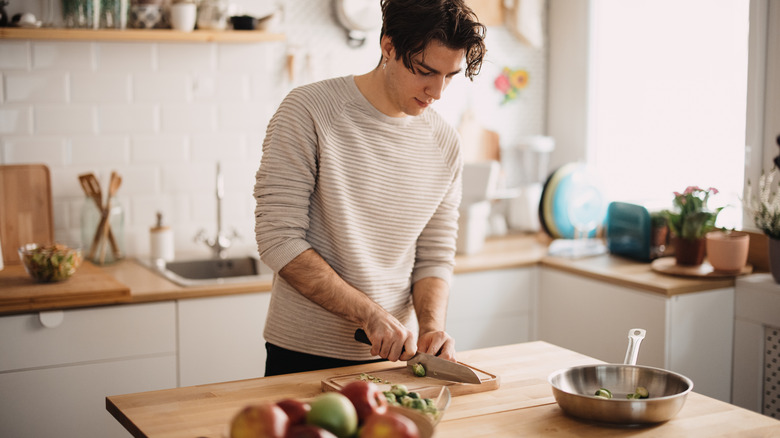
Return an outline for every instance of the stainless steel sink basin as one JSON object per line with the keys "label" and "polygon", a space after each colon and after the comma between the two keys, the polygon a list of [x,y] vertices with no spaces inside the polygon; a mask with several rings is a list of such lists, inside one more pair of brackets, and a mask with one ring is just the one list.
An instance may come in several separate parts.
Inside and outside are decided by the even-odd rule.
{"label": "stainless steel sink basin", "polygon": [[257,281],[270,281],[273,277],[273,271],[263,263],[257,257],[247,256],[242,257],[219,259],[199,259],[165,262],[161,260],[153,261],[141,261],[144,265],[173,282],[185,287],[243,283]]}

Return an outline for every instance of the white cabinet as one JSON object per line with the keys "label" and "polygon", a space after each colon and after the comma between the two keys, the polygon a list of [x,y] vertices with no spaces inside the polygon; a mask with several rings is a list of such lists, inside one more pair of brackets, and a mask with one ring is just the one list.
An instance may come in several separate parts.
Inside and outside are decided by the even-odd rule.
{"label": "white cabinet", "polygon": [[17,437],[85,437],[89,436],[112,437],[128,437],[129,433],[105,410],[105,396],[176,387],[176,354],[175,307],[172,302],[159,303],[115,306],[6,316],[0,318],[0,436]]}
{"label": "white cabinet", "polygon": [[780,364],[776,359],[780,345],[780,340],[772,334],[780,329],[780,287],[768,273],[752,275],[738,279],[736,287],[733,393],[733,404],[767,415],[780,416],[780,406],[773,402],[778,400],[780,373]]}
{"label": "white cabinet", "polygon": [[454,276],[451,287],[447,319],[447,331],[456,340],[456,350],[461,351],[529,341],[534,338],[533,299],[536,286],[536,266],[529,267],[495,270],[458,274]]}
{"label": "white cabinet", "polygon": [[697,392],[728,402],[731,396],[732,349],[734,312],[734,288],[728,288],[670,296],[616,285],[545,267],[540,270],[537,319],[539,339],[612,363],[622,363],[625,357],[628,331],[632,328],[644,328],[648,333],[641,345],[637,364],[658,367],[680,373],[692,379]]}
{"label": "white cabinet", "polygon": [[182,300],[178,300],[179,366],[179,386],[185,386],[261,377],[264,375],[266,353],[263,332],[271,296],[270,292],[254,293]]}

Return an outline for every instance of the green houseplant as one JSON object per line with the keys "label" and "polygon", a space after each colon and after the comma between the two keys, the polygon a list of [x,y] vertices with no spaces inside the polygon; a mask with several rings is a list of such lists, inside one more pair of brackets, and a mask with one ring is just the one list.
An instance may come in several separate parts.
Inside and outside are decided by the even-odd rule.
{"label": "green houseplant", "polygon": [[684,265],[699,265],[703,262],[705,250],[705,237],[707,233],[715,229],[715,221],[722,208],[710,209],[707,204],[710,196],[719,193],[716,188],[703,189],[697,186],[688,186],[683,193],[674,191],[673,210],[663,210],[662,214],[666,219],[673,238],[673,242],[677,264]]}
{"label": "green houseplant", "polygon": [[759,180],[757,193],[754,197],[752,184],[748,180],[745,206],[748,212],[752,217],[755,225],[765,234],[769,237],[769,259],[770,269],[775,282],[780,283],[780,181],[774,181],[780,172],[776,166],[768,173],[763,172]]}

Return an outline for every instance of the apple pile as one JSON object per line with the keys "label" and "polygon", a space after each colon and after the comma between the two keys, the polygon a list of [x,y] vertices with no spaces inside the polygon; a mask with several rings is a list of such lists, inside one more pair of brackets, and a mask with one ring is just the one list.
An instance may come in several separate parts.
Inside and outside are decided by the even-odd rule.
{"label": "apple pile", "polygon": [[414,422],[402,415],[388,410],[388,399],[375,383],[364,381],[355,381],[346,385],[338,392],[327,392],[319,395],[309,402],[292,399],[286,399],[276,402],[266,402],[245,407],[233,417],[230,427],[230,438],[378,438],[382,437],[405,438],[419,438],[419,430]]}

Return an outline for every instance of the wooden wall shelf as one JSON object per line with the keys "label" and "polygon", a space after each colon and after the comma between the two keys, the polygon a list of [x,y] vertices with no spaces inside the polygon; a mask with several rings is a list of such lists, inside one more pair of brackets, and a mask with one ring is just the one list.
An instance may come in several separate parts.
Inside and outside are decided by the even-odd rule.
{"label": "wooden wall shelf", "polygon": [[260,31],[243,31],[227,30],[223,31],[207,30],[196,30],[192,32],[184,32],[167,29],[74,29],[52,28],[0,28],[0,39],[60,40],[71,41],[147,42],[203,42],[246,43],[281,41],[286,38],[283,34]]}

